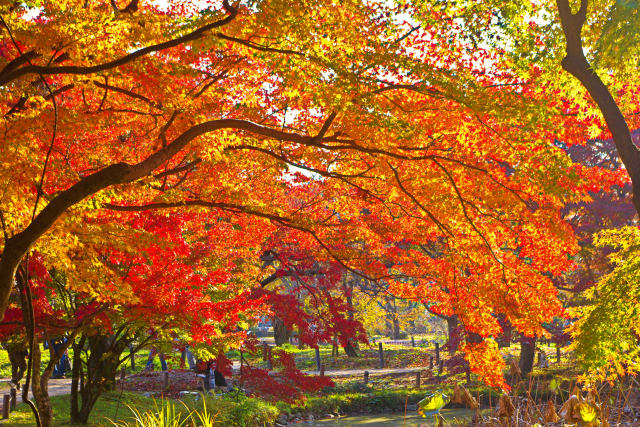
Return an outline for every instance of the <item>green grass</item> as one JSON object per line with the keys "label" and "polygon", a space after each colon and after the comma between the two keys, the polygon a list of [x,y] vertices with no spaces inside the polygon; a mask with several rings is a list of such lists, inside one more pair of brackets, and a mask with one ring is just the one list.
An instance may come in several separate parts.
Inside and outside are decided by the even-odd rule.
{"label": "green grass", "polygon": [[[255,427],[273,424],[281,412],[276,406],[263,400],[239,395],[222,397],[210,396],[206,398],[207,411],[214,417],[218,426],[232,426]],[[97,402],[91,414],[89,421],[89,426],[112,426],[112,421],[116,421],[120,424],[135,425],[135,415],[131,408],[141,414],[148,412],[156,414],[163,404],[163,400],[146,397],[140,394],[127,392],[121,393],[116,391],[104,394]],[[71,426],[69,418],[70,404],[68,396],[56,396],[51,399],[54,413],[54,426]],[[34,426],[33,416],[29,408],[21,403],[4,424],[14,426]],[[196,400],[191,397],[186,399],[184,404],[178,401],[165,401],[172,403],[176,411],[182,413],[184,418],[193,411],[203,411],[203,399]]]}
{"label": "green grass", "polygon": [[[133,421],[133,415],[127,405],[134,407],[140,411],[152,410],[155,408],[154,399],[146,397],[140,394],[125,392],[121,395],[120,392],[110,392],[104,394],[98,401],[94,407],[89,420],[89,425],[94,426],[111,426],[110,420],[129,421]],[[54,425],[58,426],[69,425],[70,403],[70,399],[68,395],[56,396],[51,398],[54,416]],[[24,404],[20,404],[11,414],[9,419],[3,424],[14,426],[33,426],[35,423],[31,410]]]}

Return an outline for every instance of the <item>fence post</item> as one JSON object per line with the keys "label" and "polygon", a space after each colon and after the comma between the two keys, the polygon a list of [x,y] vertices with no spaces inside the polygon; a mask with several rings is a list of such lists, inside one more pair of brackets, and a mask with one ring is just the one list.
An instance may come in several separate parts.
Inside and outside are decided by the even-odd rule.
{"label": "fence post", "polygon": [[561,353],[560,344],[558,343],[556,343],[556,355],[557,363],[560,363],[561,359]]}
{"label": "fence post", "polygon": [[269,370],[273,369],[272,360],[272,350],[270,346],[267,346],[267,367]]}
{"label": "fence post", "polygon": [[3,398],[3,404],[2,417],[3,419],[7,419],[9,418],[10,400],[10,396],[9,394],[5,394]]}
{"label": "fence post", "polygon": [[168,390],[169,388],[169,373],[168,371],[164,371],[163,373],[164,379],[163,383],[164,382],[163,386],[164,390]]}
{"label": "fence post", "polygon": [[10,391],[10,411],[15,409],[16,405],[17,395],[17,389],[14,387],[12,387]]}
{"label": "fence post", "polygon": [[411,338],[411,343],[412,347],[415,347],[415,340],[413,336]]}
{"label": "fence post", "polygon": [[440,360],[439,362],[438,369],[438,375],[442,375],[443,369],[444,360]]}
{"label": "fence post", "polygon": [[433,356],[430,356],[429,361],[429,369],[432,370],[433,370],[434,364],[434,360]]}
{"label": "fence post", "polygon": [[383,369],[384,367],[384,360],[383,347],[382,342],[380,342],[378,343],[379,355],[379,361],[380,369]]}
{"label": "fence post", "polygon": [[267,361],[268,359],[268,345],[267,343],[263,341],[262,344],[262,357],[263,361]]}
{"label": "fence post", "polygon": [[325,368],[324,364],[322,364],[320,370],[320,376],[325,376]]}
{"label": "fence post", "polygon": [[416,381],[415,379],[416,388],[420,388],[421,386],[421,373],[422,372],[418,371],[416,373]]}
{"label": "fence post", "polygon": [[365,369],[364,374],[364,384],[367,385],[369,380],[369,371],[366,371]]}
{"label": "fence post", "polygon": [[439,344],[437,341],[435,344],[435,350],[436,356],[435,361],[437,365],[440,361],[440,349]]}

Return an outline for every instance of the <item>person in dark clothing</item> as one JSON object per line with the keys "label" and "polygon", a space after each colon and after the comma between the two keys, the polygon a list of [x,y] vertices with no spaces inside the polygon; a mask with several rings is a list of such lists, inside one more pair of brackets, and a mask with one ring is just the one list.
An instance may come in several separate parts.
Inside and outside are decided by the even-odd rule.
{"label": "person in dark clothing", "polygon": [[220,371],[215,368],[214,369],[214,383],[216,387],[227,387],[227,383],[224,377]]}
{"label": "person in dark clothing", "polygon": [[21,346],[17,345],[10,345],[7,349],[7,351],[11,365],[11,382],[15,385],[18,390],[20,389],[20,381],[23,377],[27,367],[26,357],[28,356],[28,351]]}
{"label": "person in dark clothing", "polygon": [[45,348],[49,347],[52,356],[55,354],[59,354],[62,352],[60,359],[54,367],[53,372],[51,378],[54,379],[64,378],[65,375],[69,366],[68,356],[66,350],[63,351],[64,346],[67,341],[66,337],[56,339],[52,340],[47,345],[45,342]]}

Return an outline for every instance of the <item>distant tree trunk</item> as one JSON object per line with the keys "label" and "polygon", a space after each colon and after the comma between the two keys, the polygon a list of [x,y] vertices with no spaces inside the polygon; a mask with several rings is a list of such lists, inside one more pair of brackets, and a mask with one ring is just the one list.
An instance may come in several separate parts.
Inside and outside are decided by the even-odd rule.
{"label": "distant tree trunk", "polygon": [[304,347],[304,345],[301,339],[302,333],[303,332],[299,329],[297,333],[297,348],[299,349],[303,349]]}
{"label": "distant tree trunk", "polygon": [[459,323],[457,314],[452,316],[443,316],[447,323],[447,328],[448,344],[447,346],[449,354],[452,355],[456,352],[459,346],[460,341],[460,337],[456,336],[456,329]]}
{"label": "distant tree trunk", "polygon": [[395,340],[399,340],[400,338],[400,327],[399,320],[395,314],[393,317],[393,328],[392,339]]}
{"label": "distant tree trunk", "polygon": [[344,350],[348,357],[358,357],[358,354],[356,349],[352,344],[350,340],[344,348]]}
{"label": "distant tree trunk", "polygon": [[521,349],[519,363],[519,367],[521,372],[523,376],[528,374],[532,371],[534,362],[535,354],[536,337],[523,337],[521,341]]}
{"label": "distant tree trunk", "polygon": [[499,348],[508,347],[510,346],[512,339],[513,327],[509,321],[505,320],[504,315],[500,315],[499,320],[500,324],[504,332],[499,336],[497,340]]}
{"label": "distant tree trunk", "polygon": [[[353,282],[346,282],[346,274],[344,279],[343,284],[345,291],[347,304],[349,308],[348,315],[348,319],[352,321],[354,320],[354,312],[352,296],[353,288]],[[357,342],[353,344],[352,340],[348,340],[347,344],[344,348],[345,353],[349,357],[358,357],[357,348]]]}
{"label": "distant tree trunk", "polygon": [[282,320],[279,317],[275,316],[272,319],[273,330],[274,332],[274,337],[276,346],[280,346],[288,342],[290,334],[291,334]]}

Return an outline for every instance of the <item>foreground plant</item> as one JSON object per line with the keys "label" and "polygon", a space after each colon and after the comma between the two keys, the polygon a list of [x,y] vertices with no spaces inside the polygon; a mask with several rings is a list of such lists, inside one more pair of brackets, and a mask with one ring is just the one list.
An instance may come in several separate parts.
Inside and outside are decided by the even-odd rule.
{"label": "foreground plant", "polygon": [[[191,421],[192,412],[185,415],[183,411],[179,410],[174,402],[163,399],[159,401],[154,401],[154,410],[143,412],[134,407],[127,405],[134,417],[134,425],[141,427],[184,427],[193,425]],[[132,424],[128,422],[115,422],[111,421],[114,426],[119,427],[128,427]],[[202,419],[209,423],[205,427],[212,425],[210,418],[205,416],[206,412],[206,407],[201,415]],[[181,402],[185,409],[187,409],[185,405]]]}

